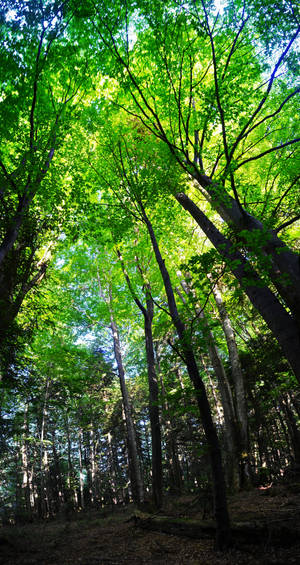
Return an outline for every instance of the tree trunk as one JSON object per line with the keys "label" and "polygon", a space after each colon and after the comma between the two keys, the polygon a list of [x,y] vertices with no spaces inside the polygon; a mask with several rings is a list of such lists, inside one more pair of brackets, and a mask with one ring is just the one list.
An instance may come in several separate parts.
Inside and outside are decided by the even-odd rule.
{"label": "tree trunk", "polygon": [[125,373],[123,365],[118,329],[113,316],[112,310],[110,310],[111,328],[113,339],[115,357],[117,365],[125,416],[127,436],[127,440],[129,461],[129,472],[133,498],[134,502],[141,503],[144,499],[142,478],[138,458],[136,436],[132,418],[131,407],[129,401],[127,389],[125,381]]}
{"label": "tree trunk", "polygon": [[187,370],[195,389],[197,401],[209,449],[213,481],[214,503],[214,507],[217,526],[216,543],[218,549],[225,549],[230,543],[230,524],[226,496],[226,489],[220,447],[218,437],[213,422],[210,408],[204,385],[199,373],[193,350],[184,325],[179,316],[170,277],[160,252],[156,238],[150,221],[147,216],[142,203],[140,203],[144,221],[147,227],[150,237],[155,255],[163,280],[167,297],[170,313],[180,341]]}
{"label": "tree trunk", "polygon": [[280,404],[283,411],[285,413],[287,426],[289,431],[290,436],[294,454],[294,459],[295,463],[300,465],[300,430],[298,426],[297,420],[292,409],[288,398],[286,398],[281,400]]}
{"label": "tree trunk", "polygon": [[[144,317],[144,329],[148,379],[149,393],[149,413],[151,429],[152,457],[152,492],[154,505],[158,510],[162,505],[162,481],[163,479],[162,464],[161,431],[159,413],[159,392],[155,364],[152,328],[154,309],[149,283],[143,283],[143,290],[145,295],[146,307],[142,304],[134,290],[128,273],[126,269],[120,252],[117,248],[117,254],[130,292],[134,300]],[[143,280],[144,278],[144,273],[137,256],[136,257],[137,266]]]}
{"label": "tree trunk", "polygon": [[74,510],[75,504],[77,504],[77,494],[75,486],[75,475],[73,463],[72,458],[72,444],[70,432],[69,421],[68,414],[65,418],[65,422],[67,441],[67,456],[68,464],[67,479],[67,483],[68,487],[66,495],[66,507],[67,515]]}
{"label": "tree trunk", "polygon": [[152,485],[154,504],[158,510],[162,505],[162,458],[161,437],[161,433],[159,413],[159,394],[157,378],[155,367],[155,363],[153,343],[152,327],[153,313],[153,302],[150,296],[147,297],[147,308],[144,317],[145,340],[146,350],[149,393],[149,412],[151,429],[152,449]]}
{"label": "tree trunk", "polygon": [[178,455],[178,451],[176,439],[176,433],[174,430],[175,426],[173,424],[170,414],[169,406],[166,394],[166,392],[160,367],[159,356],[159,350],[157,346],[156,351],[156,361],[160,378],[160,384],[162,397],[163,409],[166,415],[166,416],[163,422],[166,433],[165,441],[166,445],[166,461],[168,468],[169,479],[168,482],[171,493],[181,494],[183,484],[182,477],[182,472]]}
{"label": "tree trunk", "polygon": [[83,435],[82,430],[83,429],[79,428],[78,433],[78,448],[79,470],[79,478],[80,500],[80,509],[84,509],[85,505],[84,496],[84,480],[83,467],[82,446]]}
{"label": "tree trunk", "polygon": [[32,511],[34,506],[34,502],[32,486],[32,471],[30,468],[30,456],[28,440],[29,433],[28,418],[28,403],[26,402],[24,411],[23,432],[21,447],[22,472],[23,476],[22,483],[22,488],[24,495],[25,506],[26,512],[26,516],[29,520],[32,515]]}
{"label": "tree trunk", "polygon": [[44,443],[46,436],[47,432],[46,425],[47,427],[48,407],[48,402],[50,391],[51,380],[47,375],[46,381],[43,407],[40,434],[40,502],[40,516],[44,518],[49,516],[49,504],[48,483],[49,473],[48,454],[47,447]]}
{"label": "tree trunk", "polygon": [[59,455],[57,451],[55,431],[53,427],[51,436],[52,440],[53,467],[54,475],[54,491],[53,495],[55,511],[58,512],[60,507],[64,502],[64,486],[63,479],[60,467]]}
{"label": "tree trunk", "polygon": [[[206,318],[202,309],[196,307],[195,310],[197,314],[202,321],[204,326],[204,333],[210,361],[217,381],[223,409],[224,419],[224,434],[226,447],[225,458],[226,465],[225,465],[227,481],[228,486],[232,492],[237,491],[239,484],[239,436],[235,417],[235,413],[232,395],[230,387],[224,367],[214,340],[214,337],[210,329]],[[181,280],[181,285],[185,293],[189,296],[192,292],[186,281]],[[179,291],[178,293],[184,302],[184,300]]]}
{"label": "tree trunk", "polygon": [[[232,244],[212,223],[186,194],[179,192],[176,196],[177,201],[192,215],[202,230],[207,236],[223,258],[233,264],[230,268],[232,272],[239,282],[253,305],[259,312],[265,321],[280,345],[284,354],[288,360],[295,375],[300,384],[300,336],[297,324],[280,303],[276,297],[269,288],[262,286],[262,281],[243,255],[239,252],[235,250]],[[246,281],[250,278],[254,283],[250,284]]]}
{"label": "tree trunk", "polygon": [[213,286],[213,294],[217,305],[227,345],[235,393],[235,408],[239,426],[240,443],[241,457],[240,461],[241,477],[241,486],[247,486],[251,481],[251,473],[249,455],[249,448],[250,450],[249,440],[248,417],[246,396],[244,383],[244,379],[234,332],[220,291],[217,286]]}
{"label": "tree trunk", "polygon": [[[201,174],[196,174],[194,177],[204,190],[204,194],[223,219],[229,226],[232,225],[236,228],[237,235],[245,245],[245,242],[239,234],[242,230],[247,230],[251,231],[258,230],[262,233],[262,236],[266,235],[259,251],[263,250],[264,254],[270,259],[270,270],[269,275],[274,285],[290,309],[293,315],[298,322],[298,328],[300,328],[300,266],[298,254],[289,249],[285,243],[277,236],[276,231],[268,229],[256,218],[244,210],[242,210],[234,198],[227,194],[222,193],[222,202],[220,202],[220,189],[208,176]],[[253,248],[246,242],[247,247],[257,254],[257,249]]]}

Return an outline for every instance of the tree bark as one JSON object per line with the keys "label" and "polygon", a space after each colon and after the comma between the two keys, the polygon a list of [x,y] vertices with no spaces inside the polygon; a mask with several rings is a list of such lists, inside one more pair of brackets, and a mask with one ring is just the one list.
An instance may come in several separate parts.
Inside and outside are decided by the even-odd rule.
{"label": "tree bark", "polygon": [[168,302],[170,313],[180,341],[188,373],[195,389],[197,402],[199,409],[208,445],[213,479],[214,507],[217,526],[216,543],[218,549],[225,549],[230,543],[230,524],[226,496],[226,489],[220,447],[218,437],[213,422],[210,408],[204,385],[199,372],[193,350],[184,325],[179,315],[169,274],[162,257],[159,248],[152,225],[146,214],[145,209],[140,201],[143,218],[148,230],[157,262],[161,273],[164,284]]}
{"label": "tree bark", "polygon": [[[134,290],[128,273],[127,272],[120,252],[117,249],[117,253],[130,292],[135,302],[142,313],[144,318],[144,329],[148,379],[149,395],[149,412],[151,431],[152,457],[152,492],[154,505],[158,510],[162,505],[162,483],[163,479],[162,464],[161,430],[159,412],[159,394],[158,383],[155,366],[155,361],[153,341],[152,327],[154,311],[154,306],[148,282],[142,286],[145,294],[146,307],[142,304]],[[142,277],[144,278],[144,273],[136,256],[137,265]]]}
{"label": "tree bark", "polygon": [[251,481],[251,473],[249,455],[249,451],[250,447],[249,442],[248,416],[247,409],[247,405],[244,381],[237,345],[233,328],[220,291],[217,286],[213,286],[213,293],[220,317],[227,345],[234,387],[235,397],[235,409],[239,425],[241,458],[240,460],[241,478],[241,486],[247,486]]}
{"label": "tree bark", "polygon": [[47,448],[44,443],[47,431],[48,402],[50,391],[51,380],[49,376],[47,376],[45,386],[44,400],[42,414],[40,433],[40,494],[40,516],[43,518],[49,516],[49,510],[48,477],[49,473],[48,454]]}
{"label": "tree bark", "polygon": [[[235,226],[240,241],[243,241],[239,233],[243,230],[247,230],[251,231],[258,230],[263,234],[266,234],[266,240],[262,247],[263,252],[271,261],[269,274],[272,281],[277,290],[291,310],[300,327],[300,264],[298,254],[289,249],[285,243],[277,236],[276,231],[268,229],[256,218],[246,211],[241,209],[236,200],[226,193],[221,202],[219,197],[220,189],[210,178],[203,174],[195,174],[194,177],[200,185],[205,191],[209,200],[225,222],[229,225]],[[252,249],[248,243],[248,248],[257,253],[257,249]],[[283,276],[287,277],[287,281],[283,282]]]}
{"label": "tree bark", "polygon": [[162,416],[163,428],[165,428],[166,457],[166,461],[168,468],[168,472],[169,478],[168,482],[171,493],[181,494],[183,484],[181,467],[178,455],[178,448],[177,446],[175,426],[170,415],[169,404],[167,398],[162,374],[160,369],[159,354],[159,348],[156,346],[155,353],[158,373],[160,377],[160,385],[162,397],[162,403],[165,415],[164,420]]}
{"label": "tree bark", "polygon": [[29,434],[28,415],[28,402],[26,401],[24,413],[23,430],[23,434],[21,446],[21,451],[22,471],[23,475],[22,484],[22,489],[24,494],[25,506],[26,511],[27,519],[32,517],[32,513],[34,506],[34,502],[32,486],[32,471],[30,468],[30,455],[28,439]]}
{"label": "tree bark", "polygon": [[[204,313],[202,309],[195,307],[195,311],[204,324],[204,332],[209,358],[217,381],[223,409],[224,419],[224,433],[226,448],[225,458],[226,466],[225,464],[227,481],[228,486],[232,492],[236,491],[239,486],[239,431],[238,431],[232,394],[225,370],[218,349]],[[181,280],[181,285],[185,293],[189,296],[192,292],[186,281]]]}
{"label": "tree bark", "polygon": [[153,496],[155,507],[159,509],[162,505],[162,481],[163,477],[162,470],[162,458],[161,437],[161,433],[159,413],[159,392],[155,364],[152,329],[153,311],[153,302],[150,296],[147,297],[147,307],[144,316],[145,342],[146,347],[147,365],[149,392],[149,412],[151,429],[152,449],[152,482]]}
{"label": "tree bark", "polygon": [[79,428],[78,433],[78,448],[79,470],[79,478],[80,500],[80,509],[84,509],[85,505],[84,496],[84,480],[83,467],[82,446],[83,435],[82,430],[83,429]]}
{"label": "tree bark", "polygon": [[117,365],[125,416],[127,435],[127,439],[129,462],[129,471],[133,498],[136,503],[143,502],[144,497],[142,480],[138,457],[136,438],[134,426],[131,413],[131,409],[125,379],[125,373],[122,359],[120,343],[118,329],[113,316],[112,310],[110,309],[111,328],[113,339],[115,357]]}
{"label": "tree bark", "polygon": [[[284,354],[289,362],[296,377],[300,384],[300,336],[297,324],[293,318],[285,309],[269,288],[262,286],[262,281],[243,255],[234,249],[233,245],[212,223],[189,197],[183,193],[178,193],[176,196],[177,201],[190,213],[218,251],[225,261],[234,262],[230,269],[239,282],[252,304],[259,312],[265,321],[280,345]],[[247,283],[247,279],[251,278],[251,284]]]}

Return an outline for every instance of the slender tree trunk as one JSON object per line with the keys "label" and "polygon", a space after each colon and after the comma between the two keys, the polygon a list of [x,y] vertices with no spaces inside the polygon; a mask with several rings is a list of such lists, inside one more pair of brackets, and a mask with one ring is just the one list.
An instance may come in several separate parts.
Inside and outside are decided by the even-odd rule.
{"label": "slender tree trunk", "polygon": [[23,436],[21,446],[22,474],[23,472],[22,489],[24,494],[25,506],[27,517],[30,519],[32,515],[32,511],[34,504],[32,486],[32,472],[30,469],[30,457],[28,441],[29,432],[28,421],[28,404],[26,401],[24,413],[23,432]]}
{"label": "slender tree trunk", "polygon": [[226,448],[227,476],[228,486],[232,492],[236,491],[239,487],[239,436],[235,417],[235,413],[233,405],[231,390],[228,381],[223,364],[216,346],[213,339],[211,332],[209,332],[208,343],[208,347],[209,357],[216,376],[224,413],[225,438]]}
{"label": "slender tree trunk", "polygon": [[[110,431],[107,434],[107,448],[108,452],[109,472],[109,480],[111,492],[111,500],[113,504],[117,504],[119,502],[118,495],[117,472],[117,467],[115,455],[113,447],[112,435]],[[109,399],[105,395],[103,399],[105,404],[105,412],[108,418],[108,405]]]}
{"label": "slender tree trunk", "polygon": [[[280,345],[293,370],[296,377],[300,384],[300,337],[298,325],[293,318],[280,303],[276,297],[269,288],[261,286],[262,281],[242,254],[234,249],[232,243],[221,234],[221,233],[186,194],[179,192],[176,196],[177,201],[194,217],[199,226],[226,261],[232,264],[231,271],[237,279],[253,305],[259,312],[265,321]],[[250,279],[255,282],[250,285],[246,281]]]}
{"label": "slender tree trunk", "polygon": [[68,490],[66,498],[66,504],[67,518],[70,514],[74,509],[74,507],[77,502],[77,494],[75,486],[75,475],[73,463],[72,458],[72,443],[70,431],[69,420],[68,415],[66,415],[65,421],[67,440],[67,453],[68,465],[67,480]]}
{"label": "slender tree trunk", "polygon": [[[143,290],[145,295],[146,307],[142,304],[134,290],[128,273],[126,270],[121,254],[117,248],[117,254],[121,264],[124,276],[131,294],[135,302],[142,313],[144,318],[144,329],[148,379],[149,395],[149,412],[151,431],[152,455],[152,492],[154,505],[157,509],[161,507],[162,503],[162,481],[163,479],[162,466],[161,431],[159,412],[159,395],[158,382],[156,373],[152,329],[154,310],[154,305],[151,295],[149,283],[144,283]],[[137,266],[140,272],[142,279],[144,279],[144,273],[137,256],[136,257]]]}
{"label": "slender tree trunk", "polygon": [[216,546],[220,549],[225,549],[229,545],[231,536],[230,531],[230,524],[226,496],[226,489],[220,447],[218,437],[213,422],[210,407],[203,382],[200,376],[192,347],[183,323],[179,316],[170,277],[160,252],[156,238],[150,221],[147,216],[142,203],[140,203],[144,221],[147,227],[150,237],[155,255],[163,280],[168,301],[169,310],[180,341],[188,373],[195,389],[197,401],[209,449],[213,481],[214,505],[217,528]]}
{"label": "slender tree trunk", "polygon": [[52,440],[52,446],[53,462],[55,483],[54,490],[54,503],[55,511],[58,512],[60,507],[64,502],[64,489],[63,478],[61,472],[59,457],[57,450],[55,431],[53,427],[51,436]]}
{"label": "slender tree trunk", "polygon": [[156,508],[160,508],[162,504],[162,458],[161,437],[161,433],[159,413],[159,394],[157,378],[155,367],[155,363],[152,331],[153,309],[153,300],[148,296],[146,313],[144,315],[145,342],[146,346],[147,365],[149,392],[149,412],[151,429],[152,451],[152,484],[154,504]]}
{"label": "slender tree trunk", "polygon": [[240,437],[241,458],[240,462],[241,468],[241,486],[247,486],[251,481],[251,474],[249,454],[250,447],[249,440],[248,420],[247,405],[244,381],[237,345],[233,328],[220,291],[216,286],[213,286],[213,292],[219,313],[227,345],[233,381],[234,383],[236,413],[239,425]]}
{"label": "slender tree trunk", "polygon": [[163,422],[166,433],[165,432],[166,450],[166,461],[169,473],[169,482],[170,493],[175,492],[176,494],[180,494],[183,486],[182,473],[181,467],[178,455],[178,451],[176,437],[175,426],[170,415],[170,411],[163,379],[162,373],[160,369],[159,353],[158,347],[156,347],[156,358],[157,368],[160,378],[160,383],[164,413],[166,414],[165,418]]}
{"label": "slender tree trunk", "polygon": [[78,448],[79,470],[79,478],[80,500],[80,506],[83,510],[85,506],[84,495],[84,484],[83,463],[82,449],[83,437],[83,433],[81,428],[79,428],[78,433]]}
{"label": "slender tree trunk", "polygon": [[[210,329],[206,318],[202,309],[196,307],[195,310],[200,319],[201,319],[205,329],[205,337],[210,361],[212,366],[218,383],[218,387],[220,394],[224,417],[224,432],[226,447],[225,459],[226,461],[226,473],[228,486],[233,492],[237,490],[239,486],[239,435],[235,416],[235,412],[231,389],[228,381],[227,376],[212,333]],[[188,297],[193,292],[185,281],[181,279],[181,286]],[[178,291],[179,295],[184,302],[184,299],[179,291]]]}
{"label": "slender tree trunk", "polygon": [[112,310],[110,310],[111,328],[113,338],[115,358],[117,364],[121,390],[125,416],[127,436],[127,440],[129,461],[129,471],[133,498],[135,502],[143,502],[144,497],[143,490],[143,486],[140,468],[138,458],[136,436],[132,418],[131,409],[125,379],[125,373],[123,365],[118,329],[113,316]]}
{"label": "slender tree trunk", "polygon": [[277,403],[277,402],[274,401],[273,405],[277,415],[286,444],[286,448],[288,452],[288,460],[291,460],[293,456],[293,450],[287,427],[282,414],[280,408]]}
{"label": "slender tree trunk", "polygon": [[294,459],[295,463],[300,465],[300,430],[297,424],[297,421],[292,409],[288,398],[286,398],[281,400],[281,407],[286,417],[286,421],[290,436],[294,454]]}
{"label": "slender tree trunk", "polygon": [[118,502],[118,496],[117,491],[118,489],[117,484],[117,480],[115,460],[114,454],[112,446],[112,436],[110,432],[108,432],[107,437],[108,450],[109,472],[109,478],[111,493],[111,499],[113,504],[117,504]]}
{"label": "slender tree trunk", "polygon": [[97,274],[100,297],[105,301],[108,307],[110,318],[110,327],[112,334],[115,359],[117,364],[118,373],[122,397],[127,436],[128,461],[129,465],[129,473],[132,495],[134,502],[141,503],[144,499],[144,489],[138,455],[136,436],[132,415],[131,407],[125,380],[125,372],[123,364],[119,334],[117,325],[115,321],[112,305],[112,295],[111,286],[108,284],[108,296],[105,296],[102,290],[98,267],[97,270]]}
{"label": "slender tree trunk", "polygon": [[41,517],[46,518],[49,514],[49,506],[48,483],[49,468],[48,459],[48,454],[47,447],[44,442],[46,437],[46,429],[48,413],[48,402],[50,391],[51,380],[48,375],[46,379],[44,401],[43,408],[40,435],[40,506],[41,510],[40,513]]}

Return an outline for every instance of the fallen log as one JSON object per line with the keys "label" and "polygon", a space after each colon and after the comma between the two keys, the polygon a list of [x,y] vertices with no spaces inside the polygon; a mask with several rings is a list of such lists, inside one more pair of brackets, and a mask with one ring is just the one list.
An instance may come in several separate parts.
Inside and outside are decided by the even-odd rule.
{"label": "fallen log", "polygon": [[[286,524],[286,520],[279,521],[263,522],[251,522],[233,523],[231,527],[233,541],[237,543],[247,544],[247,543],[279,546],[284,547],[300,541],[300,529]],[[146,530],[163,532],[163,533],[195,539],[206,539],[215,537],[216,527],[213,521],[194,520],[164,516],[144,516],[134,515],[131,519],[134,523],[136,527]]]}

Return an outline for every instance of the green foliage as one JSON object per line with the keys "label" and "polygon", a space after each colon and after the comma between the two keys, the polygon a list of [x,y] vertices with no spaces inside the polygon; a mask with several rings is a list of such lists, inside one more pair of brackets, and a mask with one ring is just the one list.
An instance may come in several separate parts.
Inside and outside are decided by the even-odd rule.
{"label": "green foliage", "polygon": [[[66,474],[61,487],[66,500],[79,498],[81,487],[87,500],[124,501],[128,480],[122,402],[116,374],[111,328],[112,315],[119,329],[123,358],[147,489],[150,483],[151,451],[145,347],[143,331],[144,318],[136,302],[145,303],[150,291],[154,302],[153,332],[160,385],[159,397],[165,459],[173,437],[189,487],[195,488],[196,474],[191,471],[194,461],[207,455],[194,390],[187,377],[184,361],[185,346],[192,344],[198,355],[199,366],[221,439],[224,433],[218,388],[206,345],[211,330],[235,395],[227,344],[213,298],[214,287],[219,285],[236,334],[247,386],[252,443],[260,438],[259,410],[270,425],[296,384],[287,361],[244,295],[245,286],[268,287],[278,296],[272,277],[273,259],[268,250],[277,227],[284,243],[277,255],[299,250],[299,222],[293,221],[299,214],[297,119],[295,80],[298,70],[294,41],[298,9],[289,2],[274,3],[267,0],[228,1],[218,14],[215,2],[142,0],[127,2],[109,0],[59,3],[55,0],[0,2],[0,72],[3,79],[0,88],[0,251],[13,242],[0,265],[0,363],[3,373],[0,424],[4,486],[0,496],[6,507],[17,496],[22,468],[21,448],[27,447],[38,490],[44,473],[50,485],[59,471],[53,450],[56,445],[61,473]],[[174,198],[178,192],[188,193],[213,223],[248,261],[240,287],[232,275],[241,260],[221,259],[222,244],[215,249]],[[156,265],[143,211],[151,221],[176,294],[177,307],[185,328],[183,340],[176,339],[159,269]],[[86,456],[83,488],[80,480],[79,442]],[[280,271],[276,282],[291,288],[291,276]],[[46,471],[39,460],[43,449],[52,462]],[[292,458],[285,440],[281,439],[282,460]],[[97,470],[98,491],[92,483],[92,452]],[[261,224],[261,229],[247,228],[250,215]],[[235,226],[223,211],[241,214]],[[114,493],[112,463],[113,455],[118,489]],[[41,428],[46,409],[49,415],[43,439]],[[190,292],[183,292],[182,282],[188,283]],[[130,279],[131,290],[126,283],[124,270]],[[259,280],[252,275],[253,267],[259,274]],[[26,507],[23,492],[20,505]]]}

